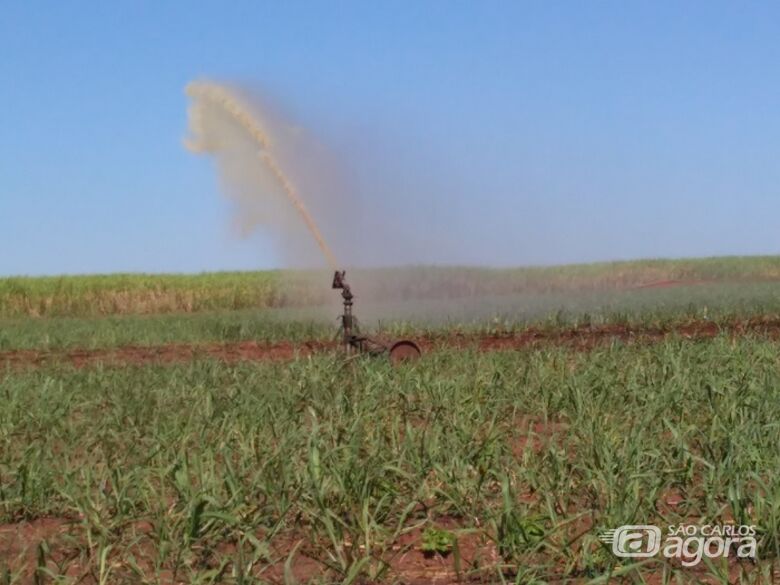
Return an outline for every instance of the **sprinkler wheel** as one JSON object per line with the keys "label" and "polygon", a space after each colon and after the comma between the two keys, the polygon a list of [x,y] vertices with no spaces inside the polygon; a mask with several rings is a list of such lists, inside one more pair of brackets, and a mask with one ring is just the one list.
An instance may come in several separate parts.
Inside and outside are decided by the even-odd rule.
{"label": "sprinkler wheel", "polygon": [[401,340],[394,343],[389,350],[389,359],[393,365],[397,365],[403,363],[413,362],[417,360],[421,357],[421,351],[418,345],[412,341],[408,340]]}

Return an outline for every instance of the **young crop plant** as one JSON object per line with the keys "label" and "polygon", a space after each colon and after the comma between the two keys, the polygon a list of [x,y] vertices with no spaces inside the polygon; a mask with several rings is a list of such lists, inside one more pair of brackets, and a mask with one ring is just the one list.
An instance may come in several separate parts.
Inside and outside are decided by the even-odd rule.
{"label": "young crop plant", "polygon": [[[327,353],[289,361],[228,363],[200,355],[185,363],[110,367],[75,367],[65,363],[4,370],[0,383],[0,577],[15,584],[33,582],[36,573],[54,582],[68,583],[69,575],[94,575],[96,582],[316,582],[389,583],[438,575],[453,581],[540,583],[701,582],[769,584],[780,541],[780,477],[780,425],[780,344],[770,338],[722,336],[702,342],[673,338],[646,344],[616,343],[587,349],[555,345],[489,352],[444,347],[428,353],[413,367],[394,368],[384,361],[358,360],[345,365]],[[598,537],[603,530],[632,524],[677,525],[692,522],[711,524],[741,523],[756,526],[757,557],[749,562],[702,562],[695,571],[659,560],[642,564],[621,561]]]}
{"label": "young crop plant", "polygon": [[423,532],[421,536],[421,541],[420,548],[426,556],[433,556],[437,554],[444,556],[449,555],[457,544],[457,537],[453,532],[446,530],[433,527],[427,527]]}

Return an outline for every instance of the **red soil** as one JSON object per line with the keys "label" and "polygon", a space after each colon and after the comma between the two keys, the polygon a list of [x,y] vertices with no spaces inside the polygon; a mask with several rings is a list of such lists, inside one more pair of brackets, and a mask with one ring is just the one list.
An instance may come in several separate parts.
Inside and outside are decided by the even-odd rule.
{"label": "red soil", "polygon": [[[712,338],[720,334],[738,336],[750,333],[773,339],[780,339],[780,318],[767,319],[755,319],[718,324],[707,321],[695,321],[670,327],[653,327],[618,325],[588,326],[565,329],[548,329],[531,328],[524,331],[493,335],[453,334],[432,335],[415,340],[424,352],[445,348],[475,348],[480,351],[517,350],[525,348],[558,345],[584,350],[616,341],[631,343],[656,342],[672,336],[695,340]],[[79,367],[101,364],[118,365],[166,364],[186,362],[198,358],[210,358],[232,363],[240,361],[282,361],[338,349],[335,342],[310,341],[296,344],[290,342],[274,343],[245,341],[219,344],[169,344],[161,346],[125,346],[113,348],[62,350],[56,351],[32,350],[13,350],[0,352],[0,367],[30,367],[55,362],[64,362]]]}
{"label": "red soil", "polygon": [[634,288],[640,289],[647,288],[666,288],[678,286],[688,286],[713,283],[718,281],[694,280],[681,280],[669,279],[667,280],[659,280],[635,286]]}
{"label": "red soil", "polygon": [[164,364],[184,362],[199,358],[212,358],[230,362],[249,360],[291,360],[298,356],[307,355],[334,347],[333,344],[312,341],[296,345],[288,342],[272,344],[248,341],[223,344],[170,344],[159,346],[123,346],[115,348],[82,349],[55,351],[27,350],[13,350],[0,353],[0,365],[40,365],[53,362],[68,362],[77,368],[97,364],[120,365]]}
{"label": "red soil", "polygon": [[[495,351],[559,345],[584,350],[618,341],[629,343],[653,343],[672,336],[694,340],[710,339],[720,334],[734,336],[753,334],[780,340],[780,319],[755,319],[721,324],[698,321],[667,328],[617,325],[552,330],[534,329],[503,335],[442,334],[416,340],[425,352],[443,348],[474,348],[480,351]],[[287,360],[337,349],[335,343],[309,342],[300,344],[241,342],[240,343],[195,345],[173,344],[156,347],[129,346],[110,349],[58,351],[19,350],[0,352],[0,367],[32,367],[49,363],[68,363],[76,367],[104,364],[112,365],[177,363],[204,357],[233,362],[245,360]],[[455,566],[455,556],[425,556],[420,549],[421,530],[416,529],[400,537],[392,548],[386,580],[413,584],[491,581],[496,578],[495,567],[501,563],[495,546],[483,531],[460,529],[456,521],[443,518],[436,525],[458,533],[459,569]],[[52,570],[62,572],[80,583],[97,583],[93,570],[96,560],[84,558],[76,544],[84,540],[81,522],[58,518],[43,518],[0,526],[0,560],[14,570],[21,570],[22,582],[34,582],[40,543],[47,542],[44,563]],[[276,540],[278,562],[265,567],[263,576],[271,582],[283,582],[285,560],[290,553],[295,555],[292,566],[295,576],[303,580],[324,576],[324,568],[314,548],[302,537]],[[536,451],[566,428],[560,423],[528,420],[516,438],[515,455],[519,457],[528,449]],[[670,490],[659,498],[659,510],[676,509],[685,503],[685,494]],[[657,567],[648,567],[645,583],[662,583],[661,572]],[[737,582],[741,566],[730,558],[729,566],[730,582]],[[180,583],[169,570],[157,575],[160,583]],[[690,570],[691,577],[705,583],[713,582],[695,570]],[[145,566],[143,546],[133,554]],[[522,500],[534,500],[536,494],[524,493],[517,496]],[[138,528],[139,538],[151,529]],[[121,561],[122,552],[115,552],[116,560]],[[553,574],[549,582],[559,582]]]}
{"label": "red soil", "polygon": [[[427,554],[422,551],[422,528],[418,526],[400,535],[381,557],[387,565],[387,572],[380,582],[413,585],[469,583],[496,583],[503,563],[489,530],[464,526],[455,518],[443,517],[434,522],[437,528],[451,531],[457,538],[457,554]],[[47,583],[46,572],[68,577],[75,583],[94,585],[98,583],[99,550],[89,546],[82,522],[60,518],[41,518],[12,524],[0,525],[0,567],[8,567],[24,583]],[[155,560],[159,555],[155,547],[151,522],[138,521],[126,528],[126,532],[110,553],[108,560],[112,570],[112,582],[139,582],[137,570],[161,585],[184,585],[183,577],[168,567],[157,567]],[[290,558],[289,569],[299,582],[327,580],[339,581],[338,576],[325,566],[323,551],[302,532],[297,534],[277,535],[270,546],[271,561],[254,566],[256,574],[267,582],[282,585],[285,581],[285,565]],[[235,558],[236,544],[225,542],[199,558],[204,568],[212,568]],[[570,526],[566,548],[576,546],[580,538],[593,530],[592,517],[586,514]],[[707,567],[702,564],[682,571],[686,578],[684,582],[718,585],[722,581],[707,574]],[[591,580],[585,576],[562,577],[564,566],[550,567],[549,583],[559,585],[565,583],[583,585]],[[755,566],[742,564],[732,557],[728,559],[729,583],[739,583],[745,574],[757,571]],[[664,583],[661,563],[641,568],[643,582],[654,585]],[[504,566],[505,577],[510,583],[514,574],[510,567]],[[616,583],[634,581],[614,579]],[[680,568],[676,561],[668,565]],[[130,571],[130,560],[136,569]],[[353,546],[345,540],[345,547]],[[374,583],[364,579],[360,583]]]}

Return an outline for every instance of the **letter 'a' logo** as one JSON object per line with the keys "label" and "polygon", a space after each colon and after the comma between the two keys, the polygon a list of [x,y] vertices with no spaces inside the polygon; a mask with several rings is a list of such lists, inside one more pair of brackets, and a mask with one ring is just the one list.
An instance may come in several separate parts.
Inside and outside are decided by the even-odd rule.
{"label": "letter 'a' logo", "polygon": [[612,530],[603,531],[598,537],[601,541],[612,545],[612,551],[616,556],[626,558],[645,558],[654,556],[660,551],[661,543],[661,529],[651,525],[625,525]]}

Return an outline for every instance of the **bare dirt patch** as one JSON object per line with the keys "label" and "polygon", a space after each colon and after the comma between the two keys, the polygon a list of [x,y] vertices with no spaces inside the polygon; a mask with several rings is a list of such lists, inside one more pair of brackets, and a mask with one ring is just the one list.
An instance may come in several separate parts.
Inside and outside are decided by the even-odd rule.
{"label": "bare dirt patch", "polygon": [[78,558],[78,554],[73,554],[68,541],[73,532],[73,523],[63,518],[41,518],[33,520],[0,525],[0,569],[3,565],[24,583],[37,582],[48,571],[83,580],[83,568]]}
{"label": "bare dirt patch", "polygon": [[[622,325],[618,324],[557,329],[530,328],[523,331],[489,335],[448,333],[421,337],[413,340],[426,352],[449,348],[474,349],[481,351],[503,351],[548,346],[565,346],[585,350],[617,341],[629,343],[641,343],[656,342],[673,336],[691,340],[710,339],[722,334],[734,336],[753,334],[773,339],[780,339],[780,318],[763,318],[723,323],[716,323],[702,320],[662,327]],[[114,348],[60,350],[54,351],[32,350],[12,350],[0,352],[0,367],[32,367],[53,363],[68,363],[78,368],[102,364],[112,366],[180,363],[197,359],[210,358],[232,363],[243,361],[285,361],[338,349],[338,343],[321,341],[269,343],[246,341],[231,343],[197,344],[170,344],[158,346],[125,346]]]}
{"label": "bare dirt patch", "polygon": [[686,280],[666,279],[662,280],[653,281],[635,286],[636,289],[655,288],[666,288],[682,286],[690,286],[706,284],[713,284],[719,281],[695,280]]}

